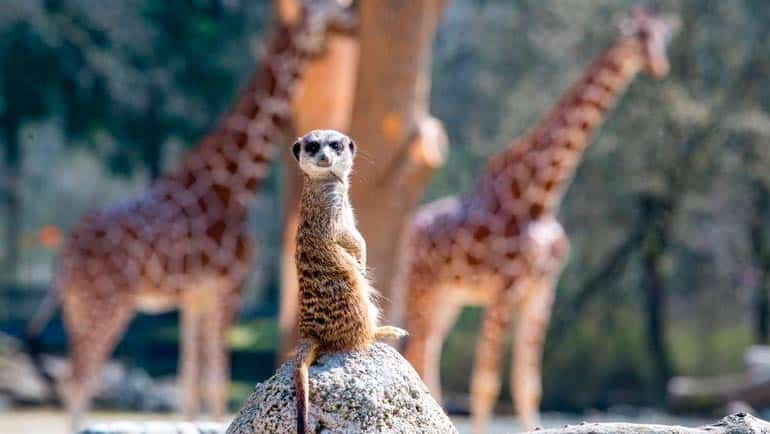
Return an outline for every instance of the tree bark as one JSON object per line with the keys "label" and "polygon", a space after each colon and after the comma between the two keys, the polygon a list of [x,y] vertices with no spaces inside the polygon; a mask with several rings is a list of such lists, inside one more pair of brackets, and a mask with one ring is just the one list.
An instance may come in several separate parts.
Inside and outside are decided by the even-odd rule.
{"label": "tree bark", "polygon": [[400,323],[402,298],[397,278],[400,249],[405,240],[407,224],[433,171],[444,162],[447,142],[443,125],[429,114],[430,69],[432,46],[440,17],[445,5],[445,0],[386,0],[360,2],[360,44],[361,54],[358,71],[351,130],[351,135],[358,144],[359,153],[352,181],[352,202],[358,218],[359,228],[367,242],[367,256],[374,283],[383,296],[381,302],[384,321],[396,325]]}
{"label": "tree bark", "polygon": [[[299,136],[313,129],[334,129],[342,131],[349,131],[358,59],[358,41],[355,35],[332,32],[327,37],[324,54],[310,62],[295,94],[292,101],[295,135]],[[284,224],[281,266],[281,285],[279,323],[280,343],[278,363],[282,362],[295,345],[297,338],[297,278],[294,260],[299,194],[301,186],[301,176],[287,143],[283,153],[285,168],[282,173],[283,205]],[[288,23],[298,18],[299,6],[296,0],[277,0],[276,5],[280,19]]]}

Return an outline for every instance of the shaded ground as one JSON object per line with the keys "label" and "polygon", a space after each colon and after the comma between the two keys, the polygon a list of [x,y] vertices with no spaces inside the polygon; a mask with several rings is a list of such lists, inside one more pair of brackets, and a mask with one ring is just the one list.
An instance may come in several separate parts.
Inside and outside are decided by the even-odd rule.
{"label": "shaded ground", "polygon": [[[67,434],[68,420],[63,413],[52,410],[16,410],[0,412],[0,434]],[[543,416],[543,427],[557,427],[583,421],[633,421],[651,423],[679,424],[689,426],[696,426],[711,423],[717,419],[707,420],[674,418],[664,414],[656,413],[643,413],[635,417],[622,416],[607,414],[598,414],[585,416],[552,413],[548,413]],[[178,420],[179,417],[167,414],[119,413],[98,412],[90,414],[88,419],[89,423],[115,420]],[[513,433],[519,430],[519,425],[509,418],[500,417],[495,419],[488,433],[492,434]],[[470,434],[470,420],[465,417],[453,417],[452,419],[461,434]]]}

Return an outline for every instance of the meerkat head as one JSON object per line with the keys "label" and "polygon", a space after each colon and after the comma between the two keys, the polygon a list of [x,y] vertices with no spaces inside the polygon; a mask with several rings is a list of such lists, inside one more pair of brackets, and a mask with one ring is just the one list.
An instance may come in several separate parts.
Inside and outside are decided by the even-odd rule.
{"label": "meerkat head", "polygon": [[310,177],[316,179],[337,179],[343,182],[346,181],[352,168],[356,145],[352,139],[345,135],[333,130],[314,130],[297,140],[292,147],[292,153],[297,160],[302,171]]}

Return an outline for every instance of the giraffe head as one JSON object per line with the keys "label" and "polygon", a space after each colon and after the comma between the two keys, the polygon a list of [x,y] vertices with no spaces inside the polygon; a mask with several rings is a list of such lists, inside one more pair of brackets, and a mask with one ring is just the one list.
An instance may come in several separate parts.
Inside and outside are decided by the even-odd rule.
{"label": "giraffe head", "polygon": [[678,21],[674,18],[662,18],[641,7],[635,7],[630,17],[622,21],[620,27],[622,33],[626,36],[638,39],[642,47],[643,65],[643,70],[655,78],[667,75],[670,67],[666,51],[666,46],[678,27]]}
{"label": "giraffe head", "polygon": [[303,50],[310,53],[319,53],[323,48],[327,30],[333,30],[341,32],[349,32],[356,28],[357,22],[354,0],[301,0],[302,12],[302,22],[294,35],[295,44]]}
{"label": "giraffe head", "polygon": [[346,183],[352,168],[355,151],[355,142],[347,136],[334,130],[313,130],[296,141],[292,147],[292,152],[297,160],[302,171],[312,179],[336,179]]}

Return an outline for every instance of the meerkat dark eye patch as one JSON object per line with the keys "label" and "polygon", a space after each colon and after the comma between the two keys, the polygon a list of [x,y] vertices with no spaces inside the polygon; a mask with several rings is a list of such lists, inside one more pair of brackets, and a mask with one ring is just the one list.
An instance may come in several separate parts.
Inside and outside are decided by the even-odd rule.
{"label": "meerkat dark eye patch", "polygon": [[305,144],[305,152],[312,156],[318,152],[320,148],[320,146],[319,142],[315,141],[311,141]]}
{"label": "meerkat dark eye patch", "polygon": [[339,141],[331,141],[329,144],[330,147],[338,154],[340,154],[342,147]]}
{"label": "meerkat dark eye patch", "polygon": [[301,149],[301,145],[300,142],[295,142],[292,146],[292,152],[295,158],[295,159],[299,160],[300,153]]}

